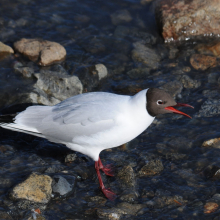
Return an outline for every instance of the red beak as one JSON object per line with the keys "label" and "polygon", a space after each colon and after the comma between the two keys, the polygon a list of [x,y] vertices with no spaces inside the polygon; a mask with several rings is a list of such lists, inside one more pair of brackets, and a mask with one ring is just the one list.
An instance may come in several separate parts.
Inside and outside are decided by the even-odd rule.
{"label": "red beak", "polygon": [[[176,109],[171,106],[167,107],[165,109],[170,111],[174,113],[183,115],[187,117],[192,118],[192,117],[183,112],[180,111]],[[186,107],[195,108],[192,106],[187,104],[181,103],[176,103],[178,104],[173,107]]]}

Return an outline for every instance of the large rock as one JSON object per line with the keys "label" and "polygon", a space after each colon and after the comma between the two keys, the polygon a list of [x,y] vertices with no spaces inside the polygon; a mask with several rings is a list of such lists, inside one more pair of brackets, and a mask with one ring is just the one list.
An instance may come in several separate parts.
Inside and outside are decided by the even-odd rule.
{"label": "large rock", "polygon": [[159,62],[161,58],[154,49],[150,48],[145,46],[144,42],[136,42],[133,44],[134,48],[132,51],[132,58],[135,62],[139,63],[143,63],[142,64],[152,68],[155,69],[159,66]]}
{"label": "large rock", "polygon": [[193,54],[190,58],[190,62],[194,69],[195,68],[197,70],[203,70],[203,71],[209,68],[214,67],[217,65],[217,61],[216,57],[200,54]]}
{"label": "large rock", "polygon": [[77,95],[82,93],[83,89],[82,83],[81,82],[78,77],[73,75],[69,75],[62,66],[58,65],[55,69],[55,71],[46,70],[42,70],[38,73],[34,74],[34,75],[37,79],[37,81],[35,85],[36,91],[31,93],[29,96],[32,102],[47,105],[54,105],[72,96]]}
{"label": "large rock", "polygon": [[212,1],[204,0],[160,0],[156,8],[156,18],[160,28],[165,41],[182,40],[186,40],[192,37],[197,36],[211,36],[216,35],[217,37],[220,33],[219,25],[220,15],[220,0],[214,0]]}
{"label": "large rock", "polygon": [[220,100],[218,99],[210,99],[206,100],[202,105],[201,108],[198,113],[196,113],[195,117],[211,117],[216,116],[220,114]]}
{"label": "large rock", "polygon": [[50,176],[46,175],[42,175],[35,173],[33,173],[23,182],[14,187],[11,193],[11,197],[16,200],[20,199],[24,199],[35,202],[42,203],[48,203],[51,197],[52,191],[51,182],[52,184],[52,179]]}
{"label": "large rock", "polygon": [[40,65],[45,66],[50,65],[56,62],[61,61],[65,58],[66,54],[66,51],[64,47],[58,43],[45,40],[37,39],[26,39],[24,38],[14,43],[15,50],[27,57],[32,61],[36,62]]}

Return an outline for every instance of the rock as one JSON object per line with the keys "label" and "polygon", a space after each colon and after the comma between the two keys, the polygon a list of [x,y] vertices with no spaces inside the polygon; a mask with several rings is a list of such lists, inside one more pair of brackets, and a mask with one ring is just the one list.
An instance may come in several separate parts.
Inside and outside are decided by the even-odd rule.
{"label": "rock", "polygon": [[0,219],[5,220],[13,220],[13,219],[6,211],[4,212],[5,211],[0,211]]}
{"label": "rock", "polygon": [[11,193],[10,194],[12,198],[16,200],[20,199],[24,199],[35,202],[42,203],[48,203],[51,197],[52,189],[51,187],[52,179],[50,176],[37,174],[38,173],[32,173],[25,181],[19,184],[13,188]]}
{"label": "rock", "polygon": [[[73,184],[71,184],[63,177],[59,175],[57,175],[53,177],[54,180],[52,184],[52,189],[53,193],[57,193],[61,196],[65,196],[70,193],[71,193],[74,187],[75,183],[75,181],[73,181]],[[76,180],[75,176],[74,179],[75,180]]]}
{"label": "rock", "polygon": [[64,60],[65,56],[66,56],[66,52],[65,48],[58,43],[45,40],[35,39],[26,39],[24,38],[14,43],[15,50],[27,57],[32,61],[37,62],[39,65],[46,66],[53,64],[60,61]]}
{"label": "rock", "polygon": [[161,172],[162,170],[163,172],[164,167],[161,160],[159,159],[153,159],[149,161],[147,161],[146,165],[144,165],[138,173],[138,174],[140,177],[147,176],[152,176],[157,174]]}
{"label": "rock", "polygon": [[96,64],[96,65],[85,67],[83,66],[77,69],[74,73],[74,74],[78,76],[83,85],[84,89],[85,92],[89,92],[93,90],[92,89],[98,85],[101,79],[105,78],[108,74],[107,68],[102,64]]}
{"label": "rock", "polygon": [[180,78],[181,81],[184,87],[185,88],[189,89],[194,88],[199,88],[197,87],[201,86],[201,82],[197,80],[194,80],[187,75],[182,75]]}
{"label": "rock", "polygon": [[62,66],[58,66],[56,70],[54,71],[45,70],[41,69],[40,73],[36,73],[33,75],[37,78],[37,82],[34,86],[36,89],[35,93],[31,93],[30,98],[31,99],[33,103],[38,103],[46,105],[53,105],[58,103],[72,96],[77,95],[82,93],[83,87],[81,82],[77,76],[70,75],[64,70]]}
{"label": "rock", "polygon": [[123,215],[136,215],[141,209],[145,207],[145,205],[143,204],[131,204],[123,202],[124,203],[119,203],[116,207],[108,209],[98,209],[97,212],[99,218],[102,218],[112,220],[116,220],[120,219]]}
{"label": "rock", "polygon": [[162,88],[163,89],[167,92],[172,96],[175,97],[180,94],[181,94],[183,88],[183,84],[176,80],[169,82],[163,85]]}
{"label": "rock", "polygon": [[132,18],[128,10],[124,9],[125,10],[119,10],[112,14],[111,15],[111,19],[113,24],[116,25],[117,25],[130,22],[132,19]]}
{"label": "rock", "polygon": [[99,80],[102,80],[100,79],[105,78],[108,74],[107,68],[102,64],[96,64],[95,67],[95,72],[92,74],[98,74]]}
{"label": "rock", "polygon": [[209,214],[214,212],[218,209],[219,205],[217,203],[213,202],[207,202],[204,206],[204,212],[205,214]]}
{"label": "rock", "polygon": [[213,179],[218,180],[216,179],[220,179],[220,167],[216,165],[208,165],[210,166],[206,167],[203,171],[204,176],[208,179],[212,178]]}
{"label": "rock", "polygon": [[215,139],[210,139],[203,142],[202,147],[207,147],[220,148],[220,138],[213,138]]}
{"label": "rock", "polygon": [[218,72],[212,72],[214,73],[210,73],[208,76],[208,83],[218,83],[218,80],[220,76],[220,73]]}
{"label": "rock", "polygon": [[19,67],[15,68],[16,71],[20,73],[25,77],[28,78],[32,77],[34,73],[34,69],[29,67]]}
{"label": "rock", "polygon": [[14,53],[14,51],[10,46],[3,44],[5,43],[0,42],[0,53],[4,52],[5,53]]}
{"label": "rock", "polygon": [[210,1],[198,0],[192,0],[188,1],[182,0],[175,1],[165,0],[161,0],[157,5],[155,11],[156,15],[156,19],[160,29],[161,29],[161,33],[166,42],[177,40],[186,40],[193,37],[198,36],[211,36],[216,35],[217,37],[220,33],[219,27],[220,11],[220,2],[219,0],[208,2]]}
{"label": "rock", "polygon": [[220,100],[218,99],[210,99],[206,100],[202,105],[201,108],[198,113],[196,113],[195,117],[213,117],[220,114]]}
{"label": "rock", "polygon": [[143,5],[149,4],[149,3],[153,1],[154,0],[142,0],[139,2]]}
{"label": "rock", "polygon": [[159,66],[159,62],[161,58],[160,57],[156,52],[156,51],[152,49],[145,46],[143,42],[137,42],[133,44],[134,48],[132,51],[132,58],[135,62],[144,64],[145,65],[150,67],[151,68],[155,69]]}
{"label": "rock", "polygon": [[190,58],[190,62],[194,69],[199,70],[204,70],[202,71],[209,69],[207,68],[215,67],[217,65],[217,61],[216,57],[210,56],[199,54],[193,54]]}
{"label": "rock", "polygon": [[122,188],[134,188],[136,185],[136,180],[134,171],[132,167],[128,165],[128,166],[123,167],[118,173],[117,176],[120,181]]}
{"label": "rock", "polygon": [[133,69],[127,72],[127,75],[132,79],[138,79],[143,78],[145,79],[150,73],[150,68],[137,68]]}
{"label": "rock", "polygon": [[206,44],[199,44],[196,48],[199,53],[204,54],[205,54],[217,57],[219,58],[220,56],[220,42],[215,42],[214,40],[214,42]]}
{"label": "rock", "polygon": [[75,161],[77,157],[77,155],[75,154],[69,154],[65,157],[65,161],[66,163]]}

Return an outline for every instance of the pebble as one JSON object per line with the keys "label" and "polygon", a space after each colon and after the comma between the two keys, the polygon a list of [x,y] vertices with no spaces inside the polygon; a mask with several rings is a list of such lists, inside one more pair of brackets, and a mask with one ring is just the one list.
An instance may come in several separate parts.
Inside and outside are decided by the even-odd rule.
{"label": "pebble", "polygon": [[51,197],[52,189],[51,187],[52,179],[50,176],[37,174],[38,173],[32,173],[26,180],[15,186],[12,190],[10,194],[11,198],[16,200],[20,199],[24,199],[35,202],[42,203],[48,203]]}
{"label": "pebble", "polygon": [[119,25],[121,24],[130,22],[132,19],[132,17],[128,10],[124,9],[123,10],[119,10],[115,12],[112,14],[111,15],[111,20],[114,25]]}

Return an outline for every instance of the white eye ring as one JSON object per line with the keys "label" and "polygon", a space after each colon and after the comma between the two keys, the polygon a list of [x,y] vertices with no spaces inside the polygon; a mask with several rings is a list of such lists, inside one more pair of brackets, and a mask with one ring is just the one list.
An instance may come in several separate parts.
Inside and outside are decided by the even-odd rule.
{"label": "white eye ring", "polygon": [[159,105],[163,104],[162,100],[158,100],[157,103],[157,105]]}

